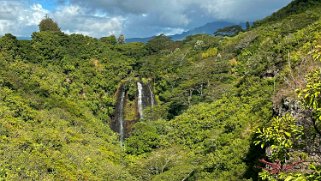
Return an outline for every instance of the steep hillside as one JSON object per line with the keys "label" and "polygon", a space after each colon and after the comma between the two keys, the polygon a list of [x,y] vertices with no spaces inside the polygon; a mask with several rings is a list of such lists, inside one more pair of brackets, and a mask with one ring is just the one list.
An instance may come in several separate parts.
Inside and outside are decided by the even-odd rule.
{"label": "steep hillside", "polygon": [[120,147],[116,136],[105,123],[109,122],[113,109],[113,96],[119,81],[125,77],[130,69],[130,60],[111,50],[109,46],[94,39],[80,35],[67,36],[61,33],[42,32],[34,33],[32,41],[17,41],[14,36],[6,35],[0,39],[1,48],[0,59],[0,140],[1,144],[0,155],[0,178],[7,180],[133,180],[125,170],[122,161],[123,152]]}
{"label": "steep hillside", "polygon": [[[319,64],[315,57],[319,57],[320,30],[321,26],[319,2],[303,7],[301,11],[285,13],[284,9],[268,18],[248,31],[231,38],[224,38],[205,36],[192,36],[181,42],[181,46],[173,51],[165,48],[157,52],[159,54],[143,58],[141,62],[140,74],[155,79],[155,89],[160,105],[146,113],[151,116],[137,125],[131,137],[127,139],[127,152],[134,155],[140,155],[137,161],[133,161],[132,175],[140,176],[141,180],[204,180],[244,180],[249,179],[258,180],[257,174],[264,165],[258,161],[263,158],[273,163],[278,159],[289,165],[303,158],[305,162],[299,167],[305,171],[292,169],[292,172],[301,173],[298,177],[304,177],[302,173],[309,172],[306,163],[319,163],[310,155],[315,155],[317,151],[312,152],[296,151],[301,149],[306,150],[310,145],[314,150],[318,144],[318,129],[314,129],[312,123],[306,115],[302,115],[304,107],[299,108],[297,101],[297,91],[304,89],[306,82],[305,76],[311,71],[318,69]],[[286,135],[291,135],[295,126],[291,125],[292,130],[274,130],[275,134],[269,136],[269,132],[260,133],[257,129],[263,127],[269,127],[273,116],[282,116],[290,112],[304,127],[305,136],[300,138],[307,144],[295,144],[295,138]],[[291,140],[284,148],[272,140],[282,139]],[[275,149],[271,156],[265,156],[264,149],[270,150],[272,145],[272,149],[281,148],[284,154]],[[266,176],[267,172],[261,172],[261,178],[276,178],[275,172],[273,177]],[[279,131],[287,132],[284,138],[276,134]],[[290,6],[303,3],[295,0]],[[158,148],[149,154],[151,148]],[[160,113],[154,109],[166,111]],[[307,177],[315,178],[313,174]],[[160,121],[149,122],[156,119]],[[288,100],[292,100],[289,105]],[[139,158],[144,155],[143,159]]]}
{"label": "steep hillside", "polygon": [[227,180],[286,180],[320,180],[320,104],[321,14],[321,4],[315,0],[298,0],[256,24],[248,30],[233,37],[217,37],[206,35],[192,35],[181,41],[174,41],[163,35],[155,37],[146,43],[117,43],[115,37],[106,37],[99,40],[81,35],[67,35],[61,32],[45,31],[33,33],[32,40],[18,40],[8,33],[0,39],[0,180]]}

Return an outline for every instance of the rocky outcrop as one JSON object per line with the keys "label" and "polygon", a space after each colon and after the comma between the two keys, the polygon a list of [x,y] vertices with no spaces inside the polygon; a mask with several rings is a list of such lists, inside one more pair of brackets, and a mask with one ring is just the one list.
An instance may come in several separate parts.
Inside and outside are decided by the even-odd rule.
{"label": "rocky outcrop", "polygon": [[295,144],[296,146],[295,151],[303,151],[309,154],[310,158],[310,159],[317,160],[315,159],[320,160],[319,156],[317,155],[321,155],[321,135],[318,131],[315,120],[313,118],[312,111],[310,110],[305,109],[299,100],[293,98],[287,97],[282,100],[280,104],[276,105],[274,105],[274,112],[275,116],[284,116],[285,114],[289,114],[295,118],[298,122],[299,125],[303,126],[304,130],[304,137]]}

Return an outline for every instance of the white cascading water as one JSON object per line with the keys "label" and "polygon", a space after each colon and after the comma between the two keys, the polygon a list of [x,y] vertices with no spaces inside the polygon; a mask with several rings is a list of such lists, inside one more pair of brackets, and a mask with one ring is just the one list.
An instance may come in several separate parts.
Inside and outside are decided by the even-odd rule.
{"label": "white cascading water", "polygon": [[119,110],[118,114],[119,112],[118,118],[119,124],[119,128],[120,140],[121,146],[123,146],[124,136],[124,103],[125,95],[125,91],[126,90],[122,89],[120,102],[119,105]]}
{"label": "white cascading water", "polygon": [[151,102],[150,105],[151,103],[151,108],[155,107],[154,106],[154,101],[155,103],[154,96],[154,95],[150,85],[148,85],[150,93],[150,98]]}
{"label": "white cascading water", "polygon": [[141,83],[139,82],[137,82],[138,92],[138,110],[140,118],[141,120],[143,117],[143,103],[142,98],[143,100],[143,87]]}

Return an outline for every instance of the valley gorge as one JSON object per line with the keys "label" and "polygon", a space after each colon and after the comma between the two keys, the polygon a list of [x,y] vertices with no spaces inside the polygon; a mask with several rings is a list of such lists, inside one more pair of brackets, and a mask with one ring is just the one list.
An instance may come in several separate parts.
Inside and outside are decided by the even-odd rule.
{"label": "valley gorge", "polygon": [[[92,37],[83,34],[64,32],[65,23],[61,29],[56,21],[46,15],[39,24],[39,31],[32,32],[30,40],[21,40],[9,33],[0,36],[0,180],[37,180],[158,181],[210,181],[214,180],[249,181],[263,180],[310,181],[321,180],[321,26],[321,0],[293,0],[287,5],[263,19],[247,23],[247,27],[229,26],[220,30],[221,34],[200,34],[188,36],[184,40],[175,41],[164,34],[154,36],[145,43],[137,42],[126,42],[125,35],[110,35],[103,31],[104,37]],[[99,33],[98,23],[81,22],[82,15],[77,21]],[[71,13],[82,12],[75,6],[69,9],[59,11]],[[92,21],[104,22],[110,17],[90,17]],[[0,16],[0,20],[15,14],[6,12],[6,16]],[[112,20],[117,25],[116,20],[127,22],[120,17]],[[40,6],[32,7],[42,12]],[[8,23],[12,27],[20,28]]]}

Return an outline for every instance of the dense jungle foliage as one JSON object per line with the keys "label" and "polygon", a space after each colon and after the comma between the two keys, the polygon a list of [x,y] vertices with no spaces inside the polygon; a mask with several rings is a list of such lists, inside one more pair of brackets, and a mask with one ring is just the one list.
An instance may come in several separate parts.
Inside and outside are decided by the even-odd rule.
{"label": "dense jungle foliage", "polygon": [[[124,35],[118,39],[114,36],[97,39],[78,34],[66,35],[52,21],[54,30],[42,23],[40,31],[32,34],[32,40],[19,40],[9,33],[0,38],[0,180],[184,180],[321,180],[321,154],[320,150],[321,132],[321,4],[320,0],[294,0],[286,7],[233,36],[193,35],[182,41],[173,41],[164,35],[156,36],[147,43],[124,43]],[[113,117],[116,100],[115,94],[123,81],[130,82],[128,97],[135,97],[137,93],[134,84],[137,79],[151,83],[157,102],[156,106],[144,110],[145,117],[134,125],[133,131],[125,141],[124,146],[120,146],[117,134],[110,129],[109,125]]]}

